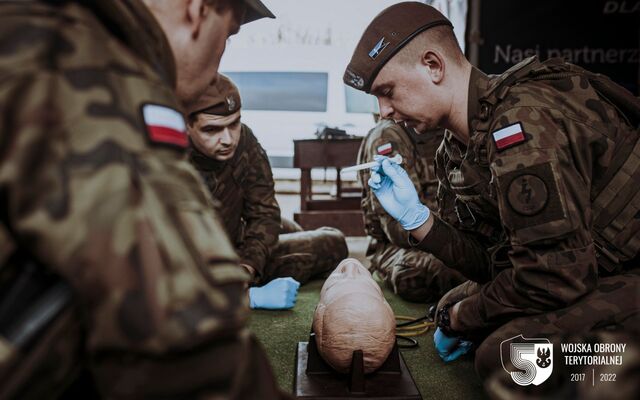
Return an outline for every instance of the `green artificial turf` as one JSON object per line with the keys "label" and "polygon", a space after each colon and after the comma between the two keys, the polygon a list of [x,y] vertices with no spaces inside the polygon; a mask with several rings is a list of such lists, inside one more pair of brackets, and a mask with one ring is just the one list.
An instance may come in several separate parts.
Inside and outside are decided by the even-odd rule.
{"label": "green artificial turf", "polygon": [[[319,293],[324,281],[313,281],[300,288],[297,303],[292,310],[278,311],[252,310],[250,328],[258,337],[266,349],[281,388],[293,393],[293,386],[295,370],[295,353],[298,342],[307,341],[312,322],[314,309],[319,299]],[[481,382],[475,374],[472,357],[468,356],[446,364],[438,357],[433,344],[433,329],[417,338],[420,345],[417,349],[402,349],[402,354],[421,393],[424,398],[449,399],[471,399],[484,398]],[[387,289],[384,290],[385,297],[396,314],[417,317],[425,315],[425,306],[404,301]]]}

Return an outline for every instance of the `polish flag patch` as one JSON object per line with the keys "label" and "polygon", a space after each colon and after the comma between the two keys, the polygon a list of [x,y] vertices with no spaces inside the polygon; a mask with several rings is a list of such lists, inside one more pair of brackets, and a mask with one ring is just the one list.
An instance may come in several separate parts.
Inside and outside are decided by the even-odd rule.
{"label": "polish flag patch", "polygon": [[385,143],[385,144],[378,146],[376,150],[377,150],[377,153],[381,155],[385,155],[389,154],[393,151],[393,147],[391,143]]}
{"label": "polish flag patch", "polygon": [[185,148],[188,146],[188,141],[185,122],[181,113],[169,107],[153,104],[145,104],[142,108],[143,117],[146,127],[148,137],[154,143],[163,144]]}
{"label": "polish flag patch", "polygon": [[492,133],[494,141],[498,150],[502,150],[517,144],[524,142],[526,139],[524,131],[520,123],[518,122],[500,129]]}

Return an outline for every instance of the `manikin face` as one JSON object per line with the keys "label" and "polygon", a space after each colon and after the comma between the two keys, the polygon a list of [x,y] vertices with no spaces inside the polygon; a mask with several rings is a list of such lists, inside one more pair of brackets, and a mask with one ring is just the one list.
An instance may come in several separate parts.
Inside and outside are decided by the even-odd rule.
{"label": "manikin face", "polygon": [[236,113],[226,116],[220,116],[203,113],[197,114],[197,119],[188,129],[189,135],[194,145],[200,152],[213,159],[220,161],[227,161],[233,157],[237,148],[241,134],[241,120],[240,109]]}
{"label": "manikin face", "polygon": [[347,258],[340,263],[325,281],[321,291],[321,296],[325,296],[328,301],[331,297],[330,292],[339,292],[341,287],[348,287],[347,292],[370,291],[382,295],[379,287],[372,278],[371,274],[357,259]]}
{"label": "manikin face", "polygon": [[348,372],[352,360],[353,350],[363,349],[365,373],[373,372],[386,360],[395,342],[395,321],[392,309],[384,298],[382,291],[369,272],[358,260],[349,258],[342,261],[326,280],[321,290],[320,299],[314,314],[313,328],[319,353],[327,363],[340,372]]}
{"label": "manikin face", "polygon": [[414,129],[418,132],[425,132],[442,126],[443,118],[443,101],[440,90],[434,82],[431,72],[427,67],[417,61],[414,65],[402,63],[392,58],[381,70],[372,84],[371,94],[375,95],[378,99],[381,117],[386,119],[390,119]]}

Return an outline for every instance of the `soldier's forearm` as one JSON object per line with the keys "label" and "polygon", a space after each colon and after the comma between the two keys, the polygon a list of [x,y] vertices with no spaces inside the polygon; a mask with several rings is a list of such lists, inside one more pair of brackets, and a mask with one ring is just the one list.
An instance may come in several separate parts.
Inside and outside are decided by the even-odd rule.
{"label": "soldier's forearm", "polygon": [[434,216],[432,212],[428,217],[427,221],[417,228],[410,231],[411,236],[418,242],[422,242],[423,240],[431,230],[433,226],[434,222]]}
{"label": "soldier's forearm", "polygon": [[439,259],[448,267],[456,270],[463,274],[467,279],[482,283],[491,279],[490,259],[485,247],[480,244],[473,235],[466,234],[454,228],[432,213],[429,218],[422,226],[411,232],[410,244],[419,249],[431,253]]}

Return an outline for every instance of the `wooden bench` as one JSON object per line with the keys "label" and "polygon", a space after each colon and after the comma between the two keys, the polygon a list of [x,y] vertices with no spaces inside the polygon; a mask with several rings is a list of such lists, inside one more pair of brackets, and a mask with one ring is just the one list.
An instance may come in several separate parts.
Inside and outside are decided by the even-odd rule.
{"label": "wooden bench", "polygon": [[[343,188],[340,173],[342,168],[356,164],[358,150],[363,138],[347,138],[345,139],[318,139],[294,140],[294,167],[301,169],[300,195],[301,199],[301,211],[294,214],[294,220],[307,230],[314,229],[323,226],[330,226],[339,229],[347,236],[365,236],[363,214],[360,207],[361,193],[361,188]],[[312,168],[333,168],[337,169],[336,186],[336,194],[329,199],[314,199],[311,174]]]}

